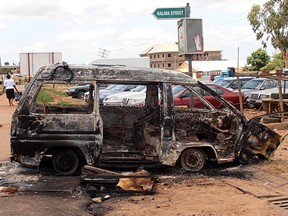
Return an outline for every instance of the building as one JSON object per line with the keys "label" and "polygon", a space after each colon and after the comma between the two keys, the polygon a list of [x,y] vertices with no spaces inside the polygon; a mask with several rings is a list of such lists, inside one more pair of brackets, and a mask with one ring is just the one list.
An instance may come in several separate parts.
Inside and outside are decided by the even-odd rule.
{"label": "building", "polygon": [[[165,43],[163,44],[158,44],[151,47],[139,54],[142,57],[149,57],[150,63],[150,67],[153,68],[169,69],[174,70],[178,68],[185,60],[185,56],[179,56],[178,47],[177,43]],[[216,48],[208,47],[204,47],[204,51],[205,50],[203,54],[193,54],[192,56],[192,60],[197,61],[203,60],[208,61],[222,60],[222,53],[221,55],[222,50]]]}
{"label": "building", "polygon": [[20,73],[20,69],[19,65],[5,65],[1,66],[1,73],[4,74],[18,74]]}
{"label": "building", "polygon": [[45,65],[52,64],[60,62],[62,62],[62,53],[60,52],[31,52],[29,53],[20,53],[19,60],[20,58],[20,71],[21,75],[28,75],[29,77],[34,75],[37,72],[40,67]]}

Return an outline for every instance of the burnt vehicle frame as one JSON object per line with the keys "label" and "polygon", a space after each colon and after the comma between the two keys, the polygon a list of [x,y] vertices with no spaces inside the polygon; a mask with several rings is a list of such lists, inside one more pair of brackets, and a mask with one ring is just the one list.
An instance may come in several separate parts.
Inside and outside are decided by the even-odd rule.
{"label": "burnt vehicle frame", "polygon": [[[52,156],[54,170],[60,175],[69,175],[75,173],[81,162],[88,165],[104,167],[114,167],[155,166],[162,165],[175,166],[179,162],[186,171],[199,171],[204,167],[207,160],[213,160],[219,163],[231,162],[237,160],[246,164],[253,156],[258,155],[264,158],[270,158],[280,143],[280,136],[254,119],[249,121],[243,114],[208,87],[188,76],[174,71],[145,68],[133,68],[116,66],[106,67],[87,65],[70,65],[58,63],[40,68],[27,87],[12,117],[11,134],[11,160],[32,167],[39,167],[42,159],[46,154]],[[91,99],[94,90],[96,99],[99,95],[99,86],[103,84],[138,84],[147,86],[145,107],[101,106],[98,100],[93,100],[80,106],[72,106],[68,104],[55,104],[37,103],[37,96],[44,85],[65,84],[91,83],[90,93]],[[205,105],[206,109],[199,109],[183,107],[174,107],[173,102],[172,87],[176,85],[183,85],[199,98]],[[228,109],[222,110],[217,110],[192,88],[196,86],[200,87],[221,102]]]}

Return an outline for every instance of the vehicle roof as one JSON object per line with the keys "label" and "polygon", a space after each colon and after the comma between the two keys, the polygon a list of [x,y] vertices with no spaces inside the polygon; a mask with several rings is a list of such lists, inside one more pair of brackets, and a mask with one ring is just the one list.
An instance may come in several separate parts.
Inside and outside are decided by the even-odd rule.
{"label": "vehicle roof", "polygon": [[[226,77],[228,78],[223,78],[223,80],[235,80],[238,78],[236,77]],[[240,80],[245,79],[253,79],[256,77],[239,77]]]}
{"label": "vehicle roof", "polygon": [[252,80],[273,80],[275,79],[269,78],[265,78],[261,77],[263,78],[255,78]]}
{"label": "vehicle roof", "polygon": [[58,63],[56,64],[48,65],[41,68],[34,78],[44,80],[52,80],[73,81],[71,80],[80,81],[91,81],[96,80],[110,82],[120,81],[129,83],[138,82],[169,82],[177,84],[189,84],[196,83],[196,80],[189,76],[182,73],[170,70],[159,69],[151,68],[143,68],[120,66],[107,66],[85,65],[67,65],[67,63],[62,64]]}

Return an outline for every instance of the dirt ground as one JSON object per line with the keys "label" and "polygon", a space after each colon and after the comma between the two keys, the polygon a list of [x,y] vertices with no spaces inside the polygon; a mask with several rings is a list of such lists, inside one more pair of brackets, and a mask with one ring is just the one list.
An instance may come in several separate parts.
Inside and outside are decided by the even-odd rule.
{"label": "dirt ground", "polygon": [[[273,159],[268,161],[243,166],[235,163],[222,165],[208,164],[205,170],[195,174],[185,173],[181,168],[162,168],[157,171],[157,176],[154,180],[154,190],[150,194],[136,193],[117,193],[106,188],[87,192],[88,185],[81,184],[79,176],[64,177],[52,175],[48,168],[30,169],[9,161],[9,137],[11,116],[17,106],[9,107],[8,102],[4,95],[0,95],[0,187],[18,187],[17,192],[9,194],[0,191],[0,215],[11,215],[36,216],[53,215],[60,216],[69,215],[74,216],[79,215],[119,215],[132,216],[137,215],[141,216],[152,215],[206,216],[227,215],[260,215],[264,216],[277,215],[288,215],[288,141],[286,137],[277,150]],[[99,203],[93,202],[91,198],[108,196],[110,198]],[[246,111],[245,114],[249,117],[263,113],[256,111]],[[288,132],[282,128],[274,129],[284,137]]]}

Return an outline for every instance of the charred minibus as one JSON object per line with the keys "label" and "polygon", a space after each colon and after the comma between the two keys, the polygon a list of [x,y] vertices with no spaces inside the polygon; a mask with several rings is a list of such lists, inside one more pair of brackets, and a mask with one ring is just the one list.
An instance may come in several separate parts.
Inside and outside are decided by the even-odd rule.
{"label": "charred minibus", "polygon": [[[70,65],[64,62],[40,68],[28,85],[12,117],[11,136],[11,159],[27,166],[38,167],[45,156],[51,156],[54,170],[60,175],[72,175],[83,164],[102,167],[133,167],[142,165],[151,167],[161,165],[174,166],[178,164],[188,171],[200,171],[208,160],[215,161],[222,163],[236,161],[246,163],[253,157],[270,158],[280,143],[280,136],[254,119],[249,120],[238,110],[205,85],[184,74],[173,71],[148,68],[135,68],[118,66]],[[100,85],[146,85],[146,97],[144,106],[108,106],[100,105],[98,99],[101,93]],[[203,109],[196,109],[192,107],[176,107],[173,103],[173,92],[176,86],[184,86],[205,105]],[[88,102],[82,99],[69,97],[65,93],[67,89],[78,84],[90,84]],[[227,108],[220,110],[215,109],[203,96],[202,91],[212,96]]]}

